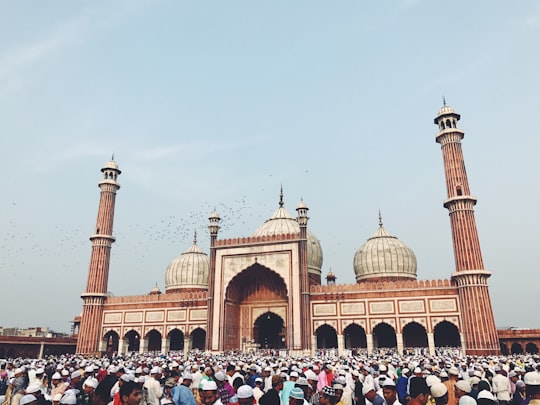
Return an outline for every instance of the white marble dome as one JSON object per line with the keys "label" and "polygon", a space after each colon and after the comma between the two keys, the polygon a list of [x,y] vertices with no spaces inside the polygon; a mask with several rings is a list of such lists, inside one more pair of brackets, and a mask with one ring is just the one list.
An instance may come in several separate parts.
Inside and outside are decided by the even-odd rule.
{"label": "white marble dome", "polygon": [[209,261],[209,256],[199,248],[195,239],[192,246],[186,251],[172,261],[167,268],[165,279],[165,291],[170,292],[180,290],[207,289],[208,285]]}
{"label": "white marble dome", "polygon": [[[267,236],[287,234],[298,234],[300,231],[300,227],[296,219],[292,218],[288,211],[284,208],[282,198],[279,204],[280,205],[271,218],[267,220],[264,224],[255,231],[251,236]],[[308,272],[320,276],[323,262],[323,255],[320,243],[316,236],[310,231],[308,226],[307,233],[307,244],[308,266]],[[305,203],[301,202],[302,206],[300,207],[305,208]]]}
{"label": "white marble dome", "polygon": [[409,247],[387,232],[380,220],[378,229],[372,237],[356,251],[354,258],[354,269],[357,282],[369,280],[386,279],[392,280],[403,279],[416,279],[417,265],[415,254]]}

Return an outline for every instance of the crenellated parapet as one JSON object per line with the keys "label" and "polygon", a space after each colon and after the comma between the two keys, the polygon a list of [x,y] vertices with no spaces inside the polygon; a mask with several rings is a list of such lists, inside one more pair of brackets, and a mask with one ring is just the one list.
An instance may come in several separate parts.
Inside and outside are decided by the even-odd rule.
{"label": "crenellated parapet", "polygon": [[192,292],[182,292],[170,293],[155,295],[150,295],[118,296],[108,296],[105,303],[106,305],[115,304],[142,303],[154,303],[158,302],[162,303],[169,302],[202,301],[207,301],[207,291],[194,291]]}
{"label": "crenellated parapet", "polygon": [[327,285],[315,285],[311,286],[310,291],[312,293],[330,293],[353,292],[376,291],[401,290],[414,290],[430,288],[455,288],[455,286],[451,280],[447,279],[436,279],[432,280],[407,280],[389,281],[367,282],[347,284]]}
{"label": "crenellated parapet", "polygon": [[256,236],[246,237],[232,238],[226,239],[216,240],[216,246],[222,247],[229,246],[236,246],[254,244],[260,244],[272,242],[294,241],[299,240],[299,234],[295,233],[287,233],[285,234],[279,234]]}

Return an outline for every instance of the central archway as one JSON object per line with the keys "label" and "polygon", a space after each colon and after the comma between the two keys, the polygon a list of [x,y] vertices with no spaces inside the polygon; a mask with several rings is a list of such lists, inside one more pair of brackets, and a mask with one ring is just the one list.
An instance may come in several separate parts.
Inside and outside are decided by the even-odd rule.
{"label": "central archway", "polygon": [[397,339],[395,331],[393,327],[386,323],[382,322],[377,325],[373,330],[374,345],[378,348],[393,348],[397,347]]}
{"label": "central archway", "polygon": [[283,319],[279,316],[271,312],[266,312],[258,317],[254,323],[253,332],[253,340],[258,344],[260,348],[266,348],[279,349],[285,347],[285,328]]}
{"label": "central archway", "polygon": [[[282,334],[279,338],[283,343],[282,337],[286,336],[288,297],[288,290],[283,278],[277,273],[259,263],[255,263],[239,273],[231,280],[226,289],[225,296],[225,306],[223,328],[223,350],[233,350],[241,348],[242,342],[255,341],[265,347],[264,338],[270,339],[275,346],[279,343],[275,333]],[[266,326],[264,319],[259,320],[261,306],[266,308],[264,314],[268,319],[268,312],[270,315],[272,328],[277,328],[271,334],[270,326]],[[280,324],[273,315],[282,320]],[[264,333],[261,340],[261,325]],[[255,325],[258,320],[257,331]],[[285,346],[288,339],[285,338]]]}

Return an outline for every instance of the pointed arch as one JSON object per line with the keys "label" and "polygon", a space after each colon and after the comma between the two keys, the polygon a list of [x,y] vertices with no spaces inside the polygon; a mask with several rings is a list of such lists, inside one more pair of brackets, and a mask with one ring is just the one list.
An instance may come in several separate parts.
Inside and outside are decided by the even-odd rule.
{"label": "pointed arch", "polygon": [[148,341],[148,351],[150,352],[154,352],[161,351],[162,343],[162,336],[160,332],[155,329],[151,329],[146,335],[145,337]]}
{"label": "pointed arch", "polygon": [[374,327],[372,333],[373,335],[374,347],[381,348],[393,348],[397,347],[397,338],[395,330],[392,326],[385,322],[381,322]]}
{"label": "pointed arch", "polygon": [[168,335],[169,341],[169,349],[172,351],[180,351],[184,349],[184,334],[180,329],[176,328],[170,331]]}
{"label": "pointed arch", "polygon": [[521,344],[516,342],[512,344],[511,349],[511,354],[523,354],[523,348]]}
{"label": "pointed arch", "polygon": [[126,339],[127,345],[127,351],[130,352],[138,352],[140,349],[140,336],[138,332],[132,329],[131,328],[124,336],[125,341]]}
{"label": "pointed arch", "polygon": [[269,348],[280,349],[285,347],[285,329],[284,320],[278,315],[270,311],[260,315],[255,321],[253,329],[253,338],[260,348]]}
{"label": "pointed arch", "polygon": [[410,322],[404,326],[402,330],[404,346],[406,348],[413,348],[428,347],[428,341],[427,332],[424,326],[416,322]]}
{"label": "pointed arch", "polygon": [[317,349],[338,348],[337,337],[337,333],[335,329],[331,326],[327,324],[322,324],[324,325],[319,326],[315,332],[316,336],[317,344]]}
{"label": "pointed arch", "polygon": [[443,320],[435,325],[434,330],[434,342],[436,347],[461,347],[461,340],[457,326],[450,322],[445,320]]}
{"label": "pointed arch", "polygon": [[345,339],[345,349],[362,348],[367,348],[367,338],[365,330],[360,324],[352,323],[346,327],[343,332]]}
{"label": "pointed arch", "polygon": [[105,350],[106,352],[111,354],[115,352],[118,352],[120,338],[117,332],[113,330],[109,330],[104,336],[103,339],[105,342]]}
{"label": "pointed arch", "polygon": [[287,300],[288,294],[288,290],[284,280],[278,273],[256,262],[242,271],[232,278],[227,287],[225,295],[226,300],[237,304],[251,298],[260,298],[264,297],[270,299]]}
{"label": "pointed arch", "polygon": [[534,343],[532,342],[530,342],[526,344],[525,352],[529,354],[538,354],[538,346]]}
{"label": "pointed arch", "polygon": [[192,349],[194,349],[205,350],[206,332],[205,330],[199,327],[195,329],[194,329],[191,334],[191,339],[192,343],[191,345]]}

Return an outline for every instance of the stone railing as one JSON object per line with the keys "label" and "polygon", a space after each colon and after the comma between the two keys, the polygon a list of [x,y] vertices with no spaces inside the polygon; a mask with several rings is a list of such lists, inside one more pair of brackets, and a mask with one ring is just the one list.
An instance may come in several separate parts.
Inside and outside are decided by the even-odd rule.
{"label": "stone railing", "polygon": [[140,303],[151,302],[177,302],[207,300],[207,291],[198,291],[196,292],[181,292],[160,294],[127,296],[109,296],[106,300],[106,304]]}
{"label": "stone railing", "polygon": [[251,244],[286,241],[293,241],[299,239],[299,235],[295,233],[286,233],[288,234],[266,235],[260,236],[244,237],[225,239],[220,239],[216,240],[216,246],[229,246]]}
{"label": "stone railing", "polygon": [[311,286],[310,291],[312,293],[332,293],[375,291],[396,290],[405,290],[431,288],[453,288],[455,287],[450,279],[440,279],[436,280],[409,280],[389,281],[367,282],[348,284],[326,285],[319,285]]}

